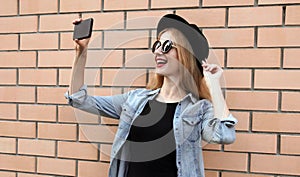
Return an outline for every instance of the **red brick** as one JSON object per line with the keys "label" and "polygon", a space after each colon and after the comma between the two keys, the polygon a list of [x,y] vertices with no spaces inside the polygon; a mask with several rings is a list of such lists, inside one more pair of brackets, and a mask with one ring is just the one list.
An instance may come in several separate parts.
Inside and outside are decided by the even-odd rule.
{"label": "red brick", "polygon": [[252,7],[234,8],[230,8],[229,11],[229,18],[228,25],[231,26],[258,26],[277,25],[281,25],[282,23],[282,7],[278,6],[273,6],[275,7]]}
{"label": "red brick", "polygon": [[203,150],[221,150],[222,146],[221,144],[210,144],[204,141],[202,141],[202,146]]}
{"label": "red brick", "polygon": [[2,96],[0,97],[0,101],[5,102],[34,102],[35,100],[35,89],[32,87],[0,87],[0,93],[2,93]]}
{"label": "red brick", "polygon": [[[85,84],[90,85],[95,85],[99,86],[100,84],[100,70],[98,69],[86,69],[85,72]],[[59,85],[69,85],[71,76],[71,70],[69,69],[61,69],[59,73]]]}
{"label": "red brick", "polygon": [[300,56],[300,50],[298,49],[286,49],[288,48],[284,49],[284,53],[283,66],[285,68],[300,68],[300,60],[298,60],[298,56]]}
{"label": "red brick", "polygon": [[140,9],[148,9],[148,1],[146,0],[133,0],[129,1],[117,0],[112,1],[110,0],[104,0],[104,10],[126,10],[135,9],[133,10]]}
{"label": "red brick", "polygon": [[22,173],[18,173],[18,177],[56,177],[54,176],[46,175],[42,175],[30,174]]}
{"label": "red brick", "polygon": [[107,67],[122,67],[123,61],[123,52],[119,50],[99,50],[101,51],[95,50],[91,50],[89,51],[88,52],[88,56],[86,64],[86,67],[102,67],[100,68]]}
{"label": "red brick", "polygon": [[187,0],[183,1],[179,0],[167,0],[163,1],[157,0],[152,0],[151,3],[151,8],[172,8],[181,7],[179,8],[188,7],[199,7],[199,1],[197,0]]}
{"label": "red brick", "polygon": [[50,121],[55,122],[56,120],[56,106],[52,105],[33,105],[26,104],[22,105],[19,105],[19,111],[18,109],[19,116],[19,120],[23,120],[40,121]]}
{"label": "red brick", "polygon": [[211,171],[205,170],[205,176],[208,177],[219,177],[219,173],[215,171]]}
{"label": "red brick", "polygon": [[118,125],[119,121],[118,119],[114,119],[107,117],[101,116],[101,121],[100,119],[101,124],[106,125]]}
{"label": "red brick", "polygon": [[300,93],[298,92],[283,92],[282,95],[282,105],[281,109],[285,111],[299,111],[300,109],[300,107],[298,103],[299,103],[300,97]]}
{"label": "red brick", "polygon": [[97,124],[100,122],[98,121],[99,117],[98,116],[93,114],[82,111],[78,109],[75,109],[69,106],[59,106],[58,109],[58,120],[59,122],[72,123],[80,123],[93,124]]}
{"label": "red brick", "polygon": [[249,130],[250,118],[249,119],[250,113],[248,112],[243,112],[231,111],[231,113],[232,113],[234,117],[238,119],[238,123],[235,128],[237,129],[235,130],[247,131]]}
{"label": "red brick", "polygon": [[20,69],[19,72],[19,84],[26,85],[56,85],[56,79],[57,71],[54,69]]}
{"label": "red brick", "polygon": [[73,158],[80,159],[93,160],[97,160],[98,156],[98,145],[96,144],[86,143],[68,142],[60,142],[62,141],[58,142],[58,157],[65,158]]}
{"label": "red brick", "polygon": [[276,153],[277,147],[277,135],[273,134],[274,135],[262,134],[258,134],[250,133],[252,134],[244,133],[237,133],[236,136],[236,140],[233,144],[227,145],[225,146],[225,150],[228,151],[248,152],[252,152],[271,153]]}
{"label": "red brick", "polygon": [[251,88],[251,70],[239,70],[233,69],[235,70],[224,70],[224,87],[227,88]]}
{"label": "red brick", "polygon": [[[1,137],[0,140],[0,152],[3,153],[16,153],[16,139],[14,138],[5,138]],[[1,173],[0,175],[1,177]]]}
{"label": "red brick", "polygon": [[102,32],[95,32],[97,31],[93,32],[89,43],[89,48],[94,49],[98,49],[102,48],[102,41],[103,39]]}
{"label": "red brick", "polygon": [[16,69],[7,69],[3,70],[0,70],[0,84],[3,85],[15,85],[17,80],[16,73]]}
{"label": "red brick", "polygon": [[209,51],[209,55],[207,59],[208,62],[212,64],[216,64],[222,67],[224,67],[225,52],[224,49],[210,49]]}
{"label": "red brick", "polygon": [[95,174],[99,175],[97,176],[100,177],[107,177],[108,175],[109,164],[107,163],[97,162],[79,161],[78,164],[78,177],[95,177]]}
{"label": "red brick", "polygon": [[155,67],[154,55],[149,51],[151,50],[127,50],[125,56],[126,60],[125,61],[125,67],[143,67],[141,68],[148,67]]}
{"label": "red brick", "polygon": [[[89,18],[93,18],[94,19],[93,30],[105,30],[110,29],[108,30],[115,29],[124,29],[124,13],[122,12],[109,12],[101,13],[97,12],[95,13],[87,13],[83,14],[83,19]],[[106,20],[103,20],[104,19]]]}
{"label": "red brick", "polygon": [[[73,41],[73,33],[67,32],[62,32],[60,35],[60,49],[75,49],[75,45]],[[94,35],[93,33],[92,36]]]}
{"label": "red brick", "polygon": [[282,70],[257,70],[255,71],[254,86],[255,88],[270,89],[297,89],[300,87],[300,83],[295,81],[300,77],[300,71]]}
{"label": "red brick", "polygon": [[290,4],[299,3],[299,0],[259,0],[258,3],[260,5],[264,5],[269,4],[273,5],[278,4]]}
{"label": "red brick", "polygon": [[102,78],[103,76],[102,84],[106,86],[145,86],[146,84],[146,73],[147,71],[143,69],[127,69],[123,70],[113,69],[104,69]]}
{"label": "red brick", "polygon": [[110,161],[110,157],[111,151],[112,146],[108,144],[101,144],[100,147],[100,159],[101,161],[105,161],[109,162]]}
{"label": "red brick", "polygon": [[[72,23],[73,20],[79,17],[78,16],[77,14],[66,14],[58,15],[54,14],[56,15],[48,15],[40,16],[40,20],[39,31],[68,31],[73,30],[74,26]],[[56,25],[53,25],[54,24]]]}
{"label": "red brick", "polygon": [[106,31],[108,32],[104,32],[104,47],[107,48],[114,48],[112,49],[119,48],[147,48],[148,46],[148,37],[149,39],[148,32],[146,31]]}
{"label": "red brick", "polygon": [[59,72],[59,85],[68,85],[70,84],[71,74],[71,69],[60,69]]}
{"label": "red brick", "polygon": [[286,9],[286,19],[285,24],[288,25],[299,25],[300,23],[300,19],[299,21],[300,15],[300,6],[287,6]]}
{"label": "red brick", "polygon": [[[90,142],[103,142],[112,143],[114,138],[117,127],[115,126],[106,126],[84,125],[80,125],[79,132],[79,141]],[[102,133],[99,133],[100,132]]]}
{"label": "red brick", "polygon": [[35,128],[36,128],[35,123],[27,122],[19,122],[5,121],[1,121],[0,124],[0,136],[18,137],[30,138],[34,138],[36,137],[36,133]]}
{"label": "red brick", "polygon": [[[10,33],[27,32],[36,32],[37,30],[37,16],[20,16],[18,17],[4,17],[0,18],[0,33]],[[27,25],[24,25],[25,24]]]}
{"label": "red brick", "polygon": [[[16,172],[10,172],[0,171],[0,177],[16,177]],[[20,176],[19,175],[19,177],[20,177]]]}
{"label": "red brick", "polygon": [[209,169],[213,169],[217,170],[218,169],[222,169],[238,171],[245,171],[247,170],[247,166],[248,156],[246,153],[238,153],[220,152],[208,151],[204,151],[203,156],[204,154],[204,160],[205,168]]}
{"label": "red brick", "polygon": [[243,1],[239,0],[203,0],[202,5],[203,7],[210,6],[247,6],[254,5],[254,1],[252,0],[241,0]]}
{"label": "red brick", "polygon": [[281,135],[281,142],[280,140],[281,144],[280,153],[283,154],[292,154],[299,155],[300,153],[300,148],[299,150],[300,142],[300,138],[299,136],[287,135]]}
{"label": "red brick", "polygon": [[33,155],[46,156],[55,156],[55,141],[41,140],[22,139],[19,139],[18,144],[18,153],[21,154]]}
{"label": "red brick", "polygon": [[57,12],[58,8],[58,5],[57,1],[49,0],[45,0],[41,1],[37,0],[21,0],[20,2],[19,0],[20,6],[20,14],[34,14],[49,13],[53,13]]}
{"label": "red brick", "polygon": [[88,85],[99,86],[100,84],[100,70],[98,69],[86,69],[85,72],[85,83]]}
{"label": "red brick", "polygon": [[76,140],[76,134],[77,130],[76,125],[70,124],[55,124],[43,123],[39,123],[38,126],[38,138],[46,139],[65,140]]}
{"label": "red brick", "polygon": [[35,157],[19,156],[12,155],[8,155],[0,154],[0,169],[5,170],[9,170],[27,172],[34,172],[35,170]]}
{"label": "red brick", "polygon": [[[226,100],[229,108],[233,109],[252,110],[277,110],[278,106],[278,93],[276,92],[262,91],[227,91],[226,94]],[[265,99],[260,99],[263,98]]]}
{"label": "red brick", "polygon": [[1,17],[3,14],[3,16],[8,15],[17,15],[18,11],[17,7],[18,7],[17,5],[18,1],[16,0],[12,0],[8,1],[4,0],[0,0],[0,4],[3,4],[0,7],[0,13]]}
{"label": "red brick", "polygon": [[14,67],[18,68],[31,67],[35,67],[36,65],[36,52],[0,52],[0,68],[3,67]]}
{"label": "red brick", "polygon": [[75,56],[75,52],[73,51],[39,51],[38,54],[38,67],[72,67],[72,64]]}
{"label": "red brick", "polygon": [[80,12],[93,11],[97,11],[101,10],[102,4],[101,5],[101,0],[91,0],[87,1],[83,0],[71,0],[73,1],[65,0],[61,0],[60,3],[60,12]]}
{"label": "red brick", "polygon": [[40,103],[44,103],[59,104],[63,104],[67,103],[66,99],[65,99],[64,95],[67,90],[66,88],[60,87],[39,87],[37,90],[37,102]]}
{"label": "red brick", "polygon": [[67,176],[75,176],[76,170],[76,164],[75,160],[70,160],[51,158],[39,158],[41,157],[37,158],[37,172],[40,173],[44,173],[60,175]]}
{"label": "red brick", "polygon": [[227,58],[228,56],[227,62],[227,66],[230,67],[240,67],[251,68],[256,67],[254,68],[265,67],[275,67],[279,68],[280,66],[280,61],[281,53],[280,49],[228,49]]}
{"label": "red brick", "polygon": [[299,114],[293,113],[295,114],[289,113],[253,113],[253,117],[252,130],[254,131],[273,132],[282,132],[295,133],[299,133],[300,131],[299,118]]}
{"label": "red brick", "polygon": [[295,46],[299,46],[300,44],[300,28],[289,28],[276,27],[272,28],[259,28],[258,31],[258,44],[257,42],[258,47],[282,47]]}
{"label": "red brick", "polygon": [[49,49],[57,49],[58,47],[58,34],[52,33],[40,33],[38,34],[23,34],[21,35],[20,44],[21,44],[20,48],[23,50],[30,50]]}
{"label": "red brick", "polygon": [[128,12],[127,15],[126,25],[127,29],[140,29],[155,28],[160,18],[164,15],[168,13],[171,13],[171,11],[131,11],[133,12]]}
{"label": "red brick", "polygon": [[250,28],[233,28],[231,29],[204,29],[203,32],[207,38],[211,47],[250,47],[254,46],[254,30]]}
{"label": "red brick", "polygon": [[9,119],[13,120],[16,119],[16,104],[0,104],[0,119]]}
{"label": "red brick", "polygon": [[0,39],[1,41],[5,41],[7,42],[3,43],[4,42],[0,43],[0,50],[17,50],[18,48],[18,35],[14,34],[7,34],[9,35],[5,34],[7,35],[0,35]]}
{"label": "red brick", "polygon": [[273,174],[272,176],[268,175],[256,174],[242,173],[226,172],[222,172],[222,177],[273,177]]}
{"label": "red brick", "polygon": [[208,8],[210,9],[206,9],[184,10],[179,10],[178,9],[177,14],[183,17],[188,21],[191,23],[193,23],[200,27],[223,27],[225,26],[225,22],[226,16],[225,18],[226,11],[225,9],[217,8]]}
{"label": "red brick", "polygon": [[252,154],[251,156],[251,160],[250,171],[253,172],[258,172],[276,174],[295,175],[299,175],[300,171],[299,164],[300,166],[300,158],[295,156],[270,155]]}

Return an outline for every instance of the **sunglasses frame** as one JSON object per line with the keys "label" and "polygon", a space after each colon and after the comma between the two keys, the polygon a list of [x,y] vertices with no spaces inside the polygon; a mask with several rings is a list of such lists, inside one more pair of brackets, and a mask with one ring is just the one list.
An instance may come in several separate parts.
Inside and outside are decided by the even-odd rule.
{"label": "sunglasses frame", "polygon": [[[152,48],[152,53],[156,52],[154,51],[156,50],[160,47],[162,46],[161,52],[164,54],[168,53],[173,47],[176,48],[176,47],[171,40],[167,40],[163,42],[163,43],[162,45],[161,41],[157,40],[157,41],[153,43]],[[166,45],[169,44],[170,44],[170,48],[169,46],[166,50],[164,50]]]}

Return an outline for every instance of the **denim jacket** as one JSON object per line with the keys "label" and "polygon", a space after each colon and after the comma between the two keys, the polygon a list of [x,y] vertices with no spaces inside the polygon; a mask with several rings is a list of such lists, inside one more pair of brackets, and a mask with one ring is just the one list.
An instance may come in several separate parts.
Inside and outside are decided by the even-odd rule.
{"label": "denim jacket", "polygon": [[[192,94],[188,94],[179,102],[176,108],[173,121],[173,127],[176,146],[176,163],[178,170],[178,177],[204,177],[204,168],[201,141],[203,140],[209,143],[229,144],[235,142],[235,130],[234,125],[238,122],[230,113],[229,117],[221,120],[214,117],[213,108],[211,102],[205,99],[199,100],[195,98]],[[154,90],[140,89],[133,90],[126,93],[112,96],[91,96],[87,94],[87,87],[84,85],[79,91],[71,95],[67,93],[65,95],[68,100],[70,105],[74,107],[88,112],[113,118],[119,119],[119,124],[112,147],[109,173],[109,177],[126,177],[127,163],[120,158],[122,155],[122,148],[127,138],[131,126],[134,120],[142,111],[148,101],[155,98],[161,89]]]}

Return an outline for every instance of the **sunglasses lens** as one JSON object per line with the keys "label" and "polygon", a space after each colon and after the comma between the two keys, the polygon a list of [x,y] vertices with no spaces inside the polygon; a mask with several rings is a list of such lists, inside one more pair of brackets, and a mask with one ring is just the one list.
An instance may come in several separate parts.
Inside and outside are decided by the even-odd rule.
{"label": "sunglasses lens", "polygon": [[162,52],[165,53],[169,52],[171,50],[172,46],[172,41],[168,40],[167,40],[163,43],[162,48]]}
{"label": "sunglasses lens", "polygon": [[161,42],[159,41],[157,41],[153,44],[152,49],[152,53],[156,52],[154,51],[156,50],[161,46]]}
{"label": "sunglasses lens", "polygon": [[[162,50],[161,48],[162,53],[165,53],[163,54],[167,53],[172,49],[173,45],[172,41],[171,40],[167,40],[162,44]],[[156,50],[161,46],[161,42],[159,41],[157,41],[153,44],[152,49],[153,54],[155,51]]]}

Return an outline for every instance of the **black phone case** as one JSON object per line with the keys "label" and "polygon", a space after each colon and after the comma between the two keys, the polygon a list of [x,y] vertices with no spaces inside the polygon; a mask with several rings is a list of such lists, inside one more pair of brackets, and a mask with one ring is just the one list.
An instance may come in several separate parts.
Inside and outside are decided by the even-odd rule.
{"label": "black phone case", "polygon": [[75,39],[79,39],[79,40],[81,39],[90,38],[92,33],[93,21],[93,19],[91,18],[84,20],[77,24],[76,23],[74,27],[73,40]]}

